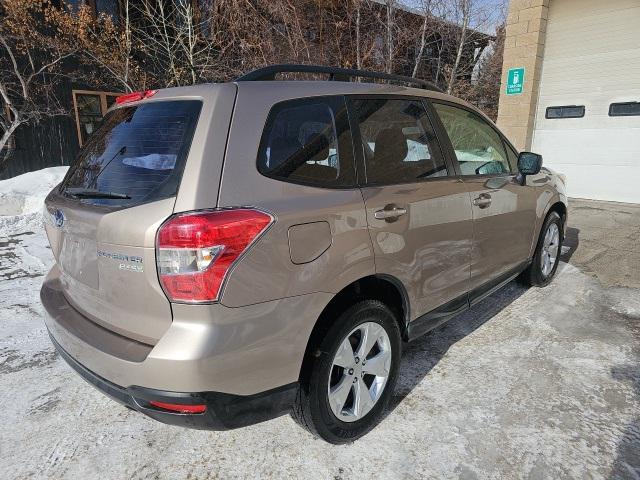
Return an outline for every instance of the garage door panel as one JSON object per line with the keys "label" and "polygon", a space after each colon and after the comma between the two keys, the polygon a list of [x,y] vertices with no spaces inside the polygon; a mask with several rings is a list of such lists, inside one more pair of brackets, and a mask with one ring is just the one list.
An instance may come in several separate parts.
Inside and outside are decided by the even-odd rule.
{"label": "garage door panel", "polygon": [[[552,168],[565,174],[568,180],[567,190],[570,197],[577,198],[584,198],[633,203],[638,203],[637,185],[628,182],[628,176],[633,175],[636,179],[640,177],[640,167],[594,165],[586,167],[580,165],[559,163]],[[611,183],[616,186],[615,193],[611,192]]]}
{"label": "garage door panel", "polygon": [[[577,47],[585,47],[585,41],[591,54],[603,54],[629,49],[629,40],[637,27],[637,23],[640,16],[640,7],[623,11],[625,15],[622,19],[616,18],[622,13],[617,11],[605,16],[583,17],[579,16],[572,20],[554,23],[548,23],[547,32],[555,37],[553,43],[546,42],[545,55],[551,54],[554,58],[568,57],[572,56]],[[606,30],[600,29],[604,25],[608,26]],[[626,32],[626,35],[621,35],[620,32]]]}
{"label": "garage door panel", "polygon": [[566,23],[576,19],[577,16],[584,18],[592,17],[597,18],[605,15],[609,15],[613,12],[618,12],[638,9],[638,4],[637,0],[611,0],[607,1],[603,0],[552,0],[557,4],[552,6],[554,10],[553,15],[549,15],[549,24],[557,25],[560,22]]}
{"label": "garage door panel", "polygon": [[589,94],[593,89],[628,91],[633,90],[640,91],[640,86],[636,86],[634,79],[640,77],[640,56],[637,49],[632,51],[628,50],[604,55],[576,56],[570,60],[564,59],[544,60],[542,81],[545,89],[540,91],[542,95],[551,92],[562,94],[581,92]]}
{"label": "garage door panel", "polygon": [[[552,0],[550,5],[532,148],[543,155],[545,165],[567,174],[569,196],[632,202],[640,202],[640,189],[636,184],[640,177],[640,117],[608,117],[610,103],[640,100],[640,0]],[[585,117],[576,119],[545,119],[547,106],[585,105]]]}
{"label": "garage door panel", "polygon": [[[543,156],[544,164],[554,169],[561,165],[573,164],[588,167],[599,165],[604,167],[611,166],[620,166],[635,167],[640,166],[640,129],[635,129],[631,132],[622,131],[618,129],[606,130],[597,129],[583,130],[576,129],[571,131],[565,130],[561,131],[553,130],[541,131],[537,133],[539,142],[543,143],[545,147],[544,152],[538,150]],[[628,155],[629,151],[639,152],[635,155]],[[637,176],[635,184],[640,181]]]}

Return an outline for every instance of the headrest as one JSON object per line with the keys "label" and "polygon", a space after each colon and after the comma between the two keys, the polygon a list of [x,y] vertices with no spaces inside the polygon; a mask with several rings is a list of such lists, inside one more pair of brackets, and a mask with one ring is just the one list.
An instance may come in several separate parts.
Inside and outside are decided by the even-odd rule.
{"label": "headrest", "polygon": [[310,161],[318,161],[327,159],[329,155],[329,140],[325,134],[321,132],[308,135],[304,144],[304,149],[309,149],[305,156]]}
{"label": "headrest", "polygon": [[374,156],[374,162],[394,163],[398,163],[403,161],[407,155],[408,149],[406,138],[401,129],[396,127],[397,128],[389,128],[381,130],[376,137],[375,141]]}

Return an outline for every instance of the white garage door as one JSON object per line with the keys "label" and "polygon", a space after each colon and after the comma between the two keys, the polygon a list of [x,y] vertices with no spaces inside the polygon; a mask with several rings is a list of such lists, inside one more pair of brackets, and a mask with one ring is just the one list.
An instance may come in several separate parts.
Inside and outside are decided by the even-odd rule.
{"label": "white garage door", "polygon": [[[609,116],[609,110],[611,103],[640,101],[640,0],[551,0],[532,150],[543,155],[545,164],[558,171],[567,174],[569,195],[575,197],[640,203],[640,116]],[[547,118],[547,107],[584,106],[584,116],[580,118]],[[562,116],[582,113],[577,109],[551,109],[550,115]],[[616,107],[628,113],[638,109],[638,104]]]}

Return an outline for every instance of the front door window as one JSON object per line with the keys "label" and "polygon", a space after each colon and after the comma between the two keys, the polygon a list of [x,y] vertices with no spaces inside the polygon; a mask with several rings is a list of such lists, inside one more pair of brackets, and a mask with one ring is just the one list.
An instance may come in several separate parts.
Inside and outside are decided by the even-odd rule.
{"label": "front door window", "polygon": [[467,110],[440,103],[433,103],[435,108],[447,132],[459,164],[462,175],[498,175],[512,173],[502,140],[492,127],[478,115]]}

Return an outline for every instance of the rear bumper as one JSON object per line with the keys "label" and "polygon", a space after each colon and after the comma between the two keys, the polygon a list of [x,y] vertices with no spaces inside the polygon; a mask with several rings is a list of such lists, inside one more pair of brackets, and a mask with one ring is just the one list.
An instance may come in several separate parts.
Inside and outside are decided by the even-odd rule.
{"label": "rear bumper", "polygon": [[[125,397],[146,398],[138,392],[149,390],[156,392],[220,392],[215,396],[231,395],[234,402],[239,402],[238,397],[258,396],[297,382],[307,342],[313,325],[332,295],[323,293],[301,296],[237,308],[229,308],[219,304],[209,305],[173,305],[173,322],[156,345],[147,345],[117,334],[91,321],[70,305],[62,291],[59,270],[55,265],[44,282],[41,291],[41,300],[46,311],[45,322],[52,339],[65,356],[108,385],[114,385],[115,391],[125,391]],[[113,396],[110,392],[110,388],[100,388]],[[210,393],[197,393],[206,396]]]}
{"label": "rear bumper", "polygon": [[[242,396],[213,392],[181,393],[157,390],[136,386],[125,388],[108,381],[87,369],[68,354],[51,335],[52,342],[60,355],[82,378],[106,395],[124,405],[163,423],[197,429],[216,430],[225,430],[238,428],[275,418],[289,412],[295,399],[297,382],[255,395]],[[200,414],[187,414],[167,412],[155,408],[148,402],[156,400],[169,403],[188,404],[204,404],[208,407],[205,412]]]}

